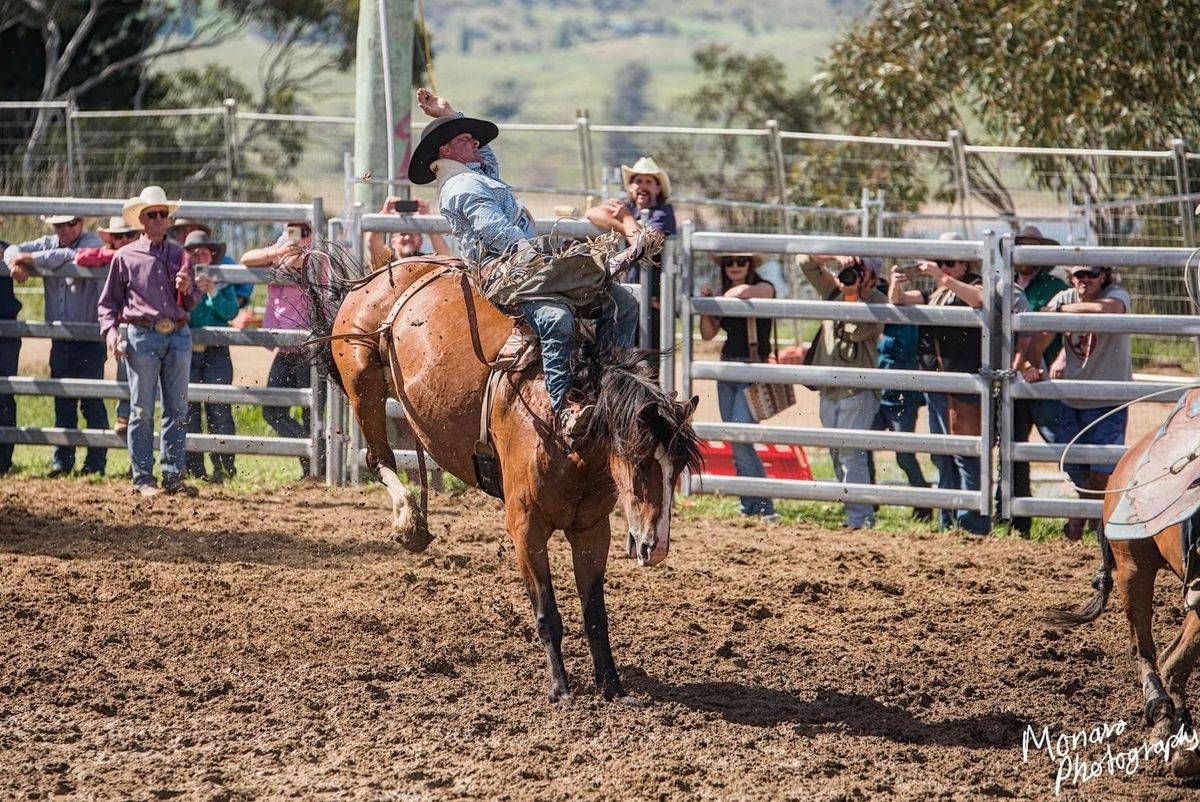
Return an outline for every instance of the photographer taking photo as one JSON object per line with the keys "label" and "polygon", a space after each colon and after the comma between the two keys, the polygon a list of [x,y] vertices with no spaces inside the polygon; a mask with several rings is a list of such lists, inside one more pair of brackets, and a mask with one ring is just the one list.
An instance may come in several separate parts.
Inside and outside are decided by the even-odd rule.
{"label": "photographer taking photo", "polygon": [[[800,268],[820,297],[827,301],[887,303],[887,297],[875,287],[883,261],[876,257],[861,257],[810,255]],[[811,346],[808,364],[844,368],[876,368],[878,355],[877,342],[885,326],[882,322],[858,323],[825,319]],[[870,431],[879,409],[879,396],[877,390],[828,386],[820,388],[820,421],[825,428]],[[860,449],[829,449],[836,476],[841,483],[870,484],[868,452]],[[851,529],[871,528],[875,525],[873,505],[867,503],[845,503],[846,526]],[[836,274],[823,265],[831,262],[838,266]]]}

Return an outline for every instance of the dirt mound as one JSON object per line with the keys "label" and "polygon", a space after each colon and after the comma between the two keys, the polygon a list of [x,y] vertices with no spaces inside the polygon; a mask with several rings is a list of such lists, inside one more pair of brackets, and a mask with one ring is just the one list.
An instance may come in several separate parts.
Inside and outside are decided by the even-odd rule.
{"label": "dirt mound", "polygon": [[[1125,625],[1118,609],[1079,632],[1060,634],[1037,622],[1044,607],[1083,600],[1096,558],[1094,547],[687,520],[675,527],[671,558],[655,570],[613,557],[608,592],[614,652],[627,690],[647,703],[641,710],[608,703],[594,690],[566,544],[556,539],[551,557],[565,624],[564,650],[575,696],[560,704],[548,703],[545,665],[496,503],[477,494],[435,498],[431,516],[439,536],[427,553],[412,556],[387,540],[386,496],[376,490],[299,486],[256,497],[208,490],[198,499],[132,497],[120,484],[29,480],[0,487],[0,798],[233,799],[296,797],[339,799],[910,799],[1053,798],[1058,762],[1034,746],[1023,762],[1023,735],[1047,727],[1053,736],[1124,719],[1129,728],[1111,742],[1114,752],[1133,749],[1148,736],[1139,721],[1141,696],[1125,654]],[[1062,787],[1063,798],[1184,799],[1195,795],[1155,764]],[[1161,581],[1161,640],[1179,619],[1176,584]],[[1103,759],[1102,744],[1072,751],[1072,758]]]}

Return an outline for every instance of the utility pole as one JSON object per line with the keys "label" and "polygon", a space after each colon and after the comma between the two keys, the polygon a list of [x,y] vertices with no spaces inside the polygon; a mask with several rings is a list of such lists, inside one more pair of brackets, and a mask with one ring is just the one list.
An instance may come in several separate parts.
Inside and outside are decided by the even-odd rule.
{"label": "utility pole", "polygon": [[[412,56],[414,5],[413,0],[360,0],[357,40],[354,173],[360,177],[370,172],[372,179],[398,179],[406,177],[411,142],[412,76]],[[363,203],[366,210],[373,211],[380,207],[388,186],[360,184],[355,187],[355,200]]]}

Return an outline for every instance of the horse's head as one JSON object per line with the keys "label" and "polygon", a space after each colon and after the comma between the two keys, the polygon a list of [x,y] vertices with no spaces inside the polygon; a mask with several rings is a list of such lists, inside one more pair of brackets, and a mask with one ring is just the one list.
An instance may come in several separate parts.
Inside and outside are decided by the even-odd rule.
{"label": "horse's head", "polygon": [[653,371],[643,366],[645,352],[634,351],[617,357],[614,363],[608,365],[602,379],[591,436],[608,447],[610,469],[628,524],[627,551],[644,566],[656,565],[666,558],[669,548],[672,503],[676,480],[685,467],[699,470],[701,463],[698,438],[689,422],[699,398],[681,402],[663,392],[656,383]]}

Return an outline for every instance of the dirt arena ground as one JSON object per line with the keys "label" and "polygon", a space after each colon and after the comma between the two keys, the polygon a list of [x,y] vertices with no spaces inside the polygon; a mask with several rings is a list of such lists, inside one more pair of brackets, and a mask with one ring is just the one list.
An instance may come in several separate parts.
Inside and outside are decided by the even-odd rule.
{"label": "dirt arena ground", "polygon": [[[1051,736],[1124,720],[1129,728],[1112,742],[1113,752],[1135,749],[1147,735],[1138,721],[1141,695],[1124,654],[1124,625],[1119,611],[1080,631],[1060,635],[1037,622],[1040,609],[1084,599],[1096,547],[821,529],[681,518],[666,565],[645,570],[616,555],[610,563],[609,598],[614,649],[625,684],[642,708],[607,703],[590,686],[590,668],[564,541],[556,540],[552,558],[567,631],[564,648],[575,694],[561,704],[546,701],[546,669],[495,502],[475,493],[435,497],[432,514],[439,537],[425,555],[409,555],[386,539],[384,497],[379,491],[302,485],[254,497],[207,489],[199,499],[135,499],[118,483],[30,480],[0,484],[0,799],[157,799],[804,800],[1054,798],[1058,763],[1034,746],[1023,760],[1023,732],[1048,726]],[[1197,793],[1151,763],[1060,788],[1063,799],[1183,800]],[[1176,584],[1160,581],[1160,640],[1178,619]],[[1072,759],[1103,760],[1104,744],[1067,752]]]}

